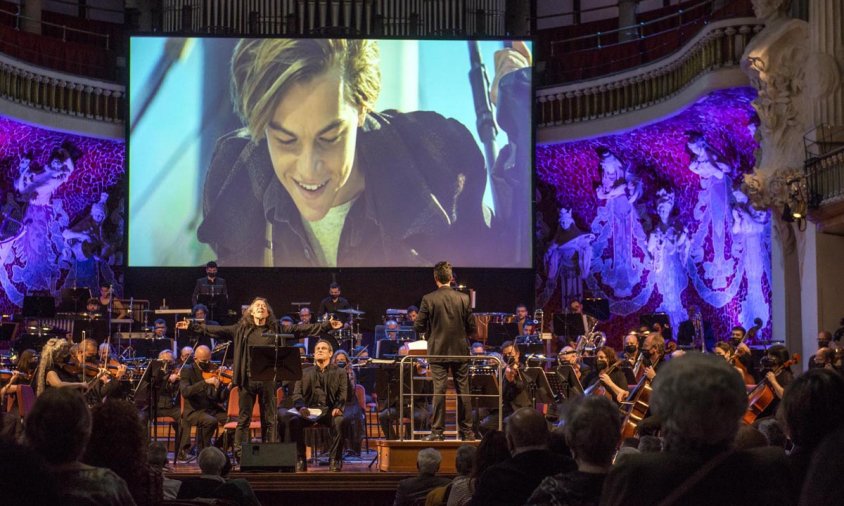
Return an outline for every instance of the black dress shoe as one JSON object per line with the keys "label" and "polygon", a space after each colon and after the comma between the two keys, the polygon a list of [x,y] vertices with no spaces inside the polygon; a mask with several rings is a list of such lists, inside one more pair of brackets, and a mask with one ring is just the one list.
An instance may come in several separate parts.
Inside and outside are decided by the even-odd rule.
{"label": "black dress shoe", "polygon": [[442,434],[436,433],[431,433],[422,438],[422,441],[430,442],[437,441],[444,441],[444,437]]}
{"label": "black dress shoe", "polygon": [[297,459],[296,467],[296,471],[299,472],[307,472],[307,463],[306,459],[302,458]]}
{"label": "black dress shoe", "polygon": [[470,442],[477,441],[478,439],[474,433],[466,433],[460,435],[460,439],[461,441]]}
{"label": "black dress shoe", "polygon": [[329,471],[334,472],[338,472],[342,470],[342,462],[344,462],[340,459],[331,459],[329,465]]}

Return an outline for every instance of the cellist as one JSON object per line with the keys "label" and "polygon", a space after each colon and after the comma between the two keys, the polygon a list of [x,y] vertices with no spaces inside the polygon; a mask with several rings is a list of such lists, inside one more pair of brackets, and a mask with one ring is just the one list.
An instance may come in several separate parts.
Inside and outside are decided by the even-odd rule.
{"label": "cellist", "polygon": [[642,344],[640,350],[644,359],[641,369],[643,374],[652,382],[659,369],[665,362],[665,340],[659,333],[649,333]]}
{"label": "cellist", "polygon": [[714,353],[720,357],[724,358],[741,376],[746,385],[751,385],[756,383],[752,375],[744,368],[744,364],[741,362],[730,344],[724,341],[719,341],[713,349]]}
{"label": "cellist", "polygon": [[[782,367],[790,358],[788,349],[783,345],[778,344],[770,347],[762,358],[760,363],[764,377],[776,397],[759,417],[770,416],[775,414],[780,401],[783,397],[784,389],[793,381],[794,377],[790,367]],[[780,369],[777,375],[772,371]]]}

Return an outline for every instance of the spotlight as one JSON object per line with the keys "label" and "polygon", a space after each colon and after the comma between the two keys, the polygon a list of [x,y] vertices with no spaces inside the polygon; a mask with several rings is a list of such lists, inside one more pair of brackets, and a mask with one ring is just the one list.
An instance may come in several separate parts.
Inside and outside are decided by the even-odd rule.
{"label": "spotlight", "polygon": [[784,206],[782,217],[782,221],[784,222],[791,223],[795,221],[795,217],[792,212],[790,206],[786,203]]}

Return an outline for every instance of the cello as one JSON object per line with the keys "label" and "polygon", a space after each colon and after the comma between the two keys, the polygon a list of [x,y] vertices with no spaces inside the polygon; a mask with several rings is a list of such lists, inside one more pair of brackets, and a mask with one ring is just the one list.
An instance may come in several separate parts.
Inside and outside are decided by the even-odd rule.
{"label": "cello", "polygon": [[[763,376],[759,383],[748,395],[748,408],[742,419],[745,424],[752,425],[765,409],[772,403],[776,396],[767,378]],[[794,354],[791,359],[773,369],[771,372],[775,375],[779,374],[783,370],[800,362],[800,354]]]}
{"label": "cello", "polygon": [[[629,409],[624,414],[624,418],[621,431],[622,439],[630,438],[634,437],[639,425],[648,412],[652,390],[651,384],[651,380],[644,372],[644,367],[642,367],[642,376],[628,398]],[[652,361],[640,351],[640,358],[643,366],[650,366]]]}

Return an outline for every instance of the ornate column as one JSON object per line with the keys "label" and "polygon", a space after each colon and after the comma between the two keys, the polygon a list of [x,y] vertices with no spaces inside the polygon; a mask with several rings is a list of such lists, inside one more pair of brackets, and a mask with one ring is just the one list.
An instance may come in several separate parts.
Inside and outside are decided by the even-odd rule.
{"label": "ornate column", "polygon": [[[837,79],[844,70],[844,26],[844,2],[827,0],[811,0],[810,4],[809,19],[810,48],[824,63],[821,67],[834,73],[826,79]],[[823,124],[837,126],[844,126],[844,86],[840,84],[826,95],[819,98],[814,105],[814,125]]]}

